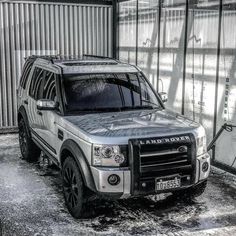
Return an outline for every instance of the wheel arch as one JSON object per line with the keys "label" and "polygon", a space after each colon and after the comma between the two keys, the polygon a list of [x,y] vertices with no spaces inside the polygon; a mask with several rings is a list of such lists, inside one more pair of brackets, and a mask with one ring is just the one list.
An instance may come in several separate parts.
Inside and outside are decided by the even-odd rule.
{"label": "wheel arch", "polygon": [[29,129],[29,124],[27,114],[25,109],[24,106],[21,106],[18,110],[17,118],[18,124],[20,120],[23,119],[26,124],[26,127],[27,133],[29,136],[30,137],[31,137],[31,133]]}
{"label": "wheel arch", "polygon": [[62,145],[60,152],[60,163],[61,167],[62,167],[67,156],[73,155],[72,156],[76,162],[80,170],[85,186],[86,186],[91,189],[91,190],[96,191],[96,189],[92,173],[88,162],[85,155],[82,150],[76,142],[70,139],[67,139]]}

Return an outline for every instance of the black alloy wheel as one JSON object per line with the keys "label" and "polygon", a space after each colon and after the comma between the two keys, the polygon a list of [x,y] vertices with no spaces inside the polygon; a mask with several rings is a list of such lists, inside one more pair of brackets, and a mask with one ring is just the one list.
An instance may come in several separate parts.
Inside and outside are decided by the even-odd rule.
{"label": "black alloy wheel", "polygon": [[69,157],[65,160],[62,171],[63,185],[63,190],[64,194],[65,202],[69,211],[73,217],[78,218],[82,216],[82,211],[84,198],[83,197],[84,190],[84,186],[82,178],[78,167],[76,162],[75,161],[72,157]]}
{"label": "black alloy wheel", "polygon": [[19,141],[21,153],[24,159],[25,155],[26,157],[27,149],[27,133],[24,121],[23,122],[23,118],[19,123]]}
{"label": "black alloy wheel", "polygon": [[20,119],[18,126],[19,128],[19,143],[22,156],[22,159],[24,159],[29,162],[33,162],[38,161],[41,151],[38,147],[32,140],[29,134],[26,123],[25,123],[24,119]]}

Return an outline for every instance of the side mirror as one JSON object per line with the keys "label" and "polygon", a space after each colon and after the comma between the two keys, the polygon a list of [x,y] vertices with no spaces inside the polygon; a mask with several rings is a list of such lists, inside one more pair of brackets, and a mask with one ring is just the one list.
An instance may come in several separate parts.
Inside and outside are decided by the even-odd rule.
{"label": "side mirror", "polygon": [[166,103],[168,101],[168,97],[167,93],[164,92],[160,92],[159,94],[163,103]]}
{"label": "side mirror", "polygon": [[56,110],[58,107],[58,103],[48,99],[41,99],[37,101],[37,109],[40,110]]}

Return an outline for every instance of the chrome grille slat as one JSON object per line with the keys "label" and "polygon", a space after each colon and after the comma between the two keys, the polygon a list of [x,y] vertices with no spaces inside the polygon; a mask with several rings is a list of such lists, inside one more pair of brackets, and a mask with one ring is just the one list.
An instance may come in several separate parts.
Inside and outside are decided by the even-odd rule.
{"label": "chrome grille slat", "polygon": [[177,150],[173,151],[163,151],[159,152],[149,153],[140,154],[140,157],[147,157],[160,156],[164,155],[179,154],[185,154],[188,152],[183,152],[185,153],[180,152]]}
{"label": "chrome grille slat", "polygon": [[168,165],[182,163],[187,162],[187,160],[185,159],[183,160],[171,162],[167,162],[159,164],[154,164],[142,166],[142,168],[148,167],[152,167],[159,166]]}

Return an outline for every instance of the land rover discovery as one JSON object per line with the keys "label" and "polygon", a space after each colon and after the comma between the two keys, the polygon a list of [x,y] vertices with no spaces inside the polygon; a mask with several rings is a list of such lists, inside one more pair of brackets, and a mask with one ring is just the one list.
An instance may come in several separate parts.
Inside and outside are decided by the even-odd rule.
{"label": "land rover discovery", "polygon": [[79,58],[52,56],[31,56],[26,59],[18,91],[18,110],[19,140],[22,157],[29,162],[37,161],[41,153],[49,157],[61,170],[65,202],[70,213],[76,218],[82,217],[84,203],[91,192],[104,197],[117,198],[139,197],[167,192],[182,196],[194,197],[200,195],[205,189],[210,168],[210,159],[206,149],[206,137],[204,128],[199,124],[180,115],[166,109],[164,103],[167,99],[165,94],[157,93],[138,67],[113,59],[94,56],[86,56]]}

